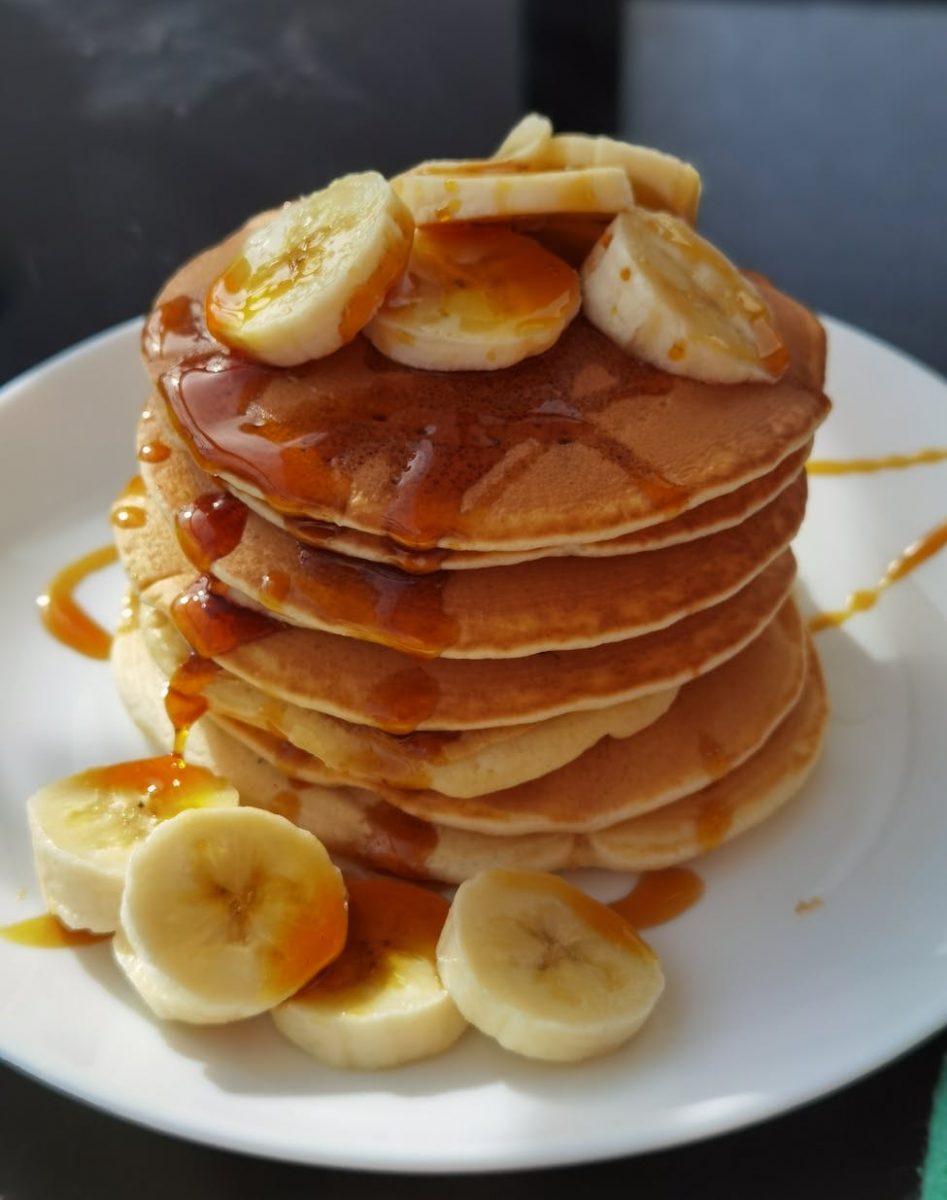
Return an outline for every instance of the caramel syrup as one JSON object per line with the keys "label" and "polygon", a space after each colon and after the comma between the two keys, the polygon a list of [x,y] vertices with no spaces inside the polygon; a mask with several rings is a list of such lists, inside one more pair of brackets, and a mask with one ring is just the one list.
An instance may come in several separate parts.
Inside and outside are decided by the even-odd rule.
{"label": "caramel syrup", "polygon": [[59,641],[87,657],[106,660],[111,652],[112,636],[105,630],[79,606],[74,597],[75,590],[89,575],[110,565],[117,560],[117,551],[110,545],[95,550],[65,567],[54,576],[46,590],[37,600],[41,619],[46,630]]}
{"label": "caramel syrup", "polygon": [[172,618],[179,631],[195,652],[205,658],[213,658],[232,651],[249,642],[279,633],[285,627],[273,618],[228,600],[224,595],[222,585],[208,574],[199,577],[175,599],[172,605]]}
{"label": "caramel syrup", "polygon": [[174,520],[179,543],[189,561],[201,571],[208,571],[215,561],[228,555],[239,545],[247,519],[247,506],[228,492],[205,493],[177,512]]}
{"label": "caramel syrup", "polygon": [[588,356],[569,354],[569,330],[546,355],[506,368],[503,389],[486,372],[457,372],[458,380],[410,369],[385,358],[360,337],[325,359],[290,369],[273,368],[228,349],[208,332],[202,304],[182,295],[154,308],[146,323],[142,344],[173,423],[198,462],[212,474],[232,474],[260,493],[271,507],[289,517],[344,516],[350,509],[353,479],[362,472],[370,447],[379,471],[389,473],[383,490],[392,497],[373,533],[386,535],[409,550],[433,550],[446,536],[467,534],[478,526],[480,513],[503,496],[546,454],[554,466],[558,445],[580,442],[608,470],[620,470],[631,488],[672,514],[685,508],[691,493],[608,433],[605,414],[613,404],[632,405],[636,395],[664,395],[672,386],[671,377],[624,354],[603,336],[600,381],[589,390],[582,380]]}
{"label": "caramel syrup", "polygon": [[408,875],[417,878],[429,878],[427,863],[438,843],[438,833],[434,826],[381,801],[380,801],[369,806],[366,814],[367,838],[353,856],[363,858],[372,865],[399,875]]}
{"label": "caramel syrup", "polygon": [[166,444],[159,439],[156,439],[149,442],[142,444],[138,451],[137,456],[139,460],[148,464],[157,464],[166,460],[170,456],[171,450]]}
{"label": "caramel syrup", "polygon": [[816,632],[841,625],[855,614],[873,608],[883,592],[893,584],[906,576],[944,547],[947,542],[947,520],[911,544],[902,554],[892,561],[884,575],[874,587],[855,591],[850,594],[843,608],[839,610],[822,612],[812,617],[809,622],[810,631]]}
{"label": "caramel syrup", "polygon": [[808,473],[816,475],[835,475],[855,473],[873,473],[890,469],[905,469],[919,465],[932,464],[947,460],[947,448],[928,448],[913,453],[888,455],[883,457],[842,460],[825,459],[810,460],[805,467]]}
{"label": "caramel syrup", "polygon": [[173,755],[183,756],[191,727],[207,711],[208,703],[203,693],[207,685],[221,673],[220,668],[211,660],[197,654],[193,654],[175,670],[169,681],[165,695],[165,708],[175,732]]}
{"label": "caramel syrup", "polygon": [[117,529],[131,529],[144,527],[147,521],[147,513],[142,505],[135,503],[121,503],[121,501],[132,501],[143,496],[145,492],[144,482],[140,475],[135,475],[128,481],[119,498],[120,503],[112,511],[111,522]]}
{"label": "caramel syrup", "polygon": [[151,812],[160,819],[168,819],[186,808],[197,807],[219,790],[220,779],[206,768],[186,763],[179,755],[173,753],[149,758],[129,761],[89,769],[76,777],[77,786],[107,790],[119,790],[140,793]]}
{"label": "caramel syrup", "polygon": [[704,883],[698,875],[688,868],[672,867],[666,869],[644,873],[631,891],[626,896],[610,905],[636,929],[648,928],[669,922],[691,908],[704,894]]}
{"label": "caramel syrup", "polygon": [[16,923],[0,927],[0,937],[11,942],[35,948],[44,948],[48,949],[85,946],[107,940],[111,934],[97,934],[87,930],[73,930],[66,926],[53,915],[47,913],[26,919]]}

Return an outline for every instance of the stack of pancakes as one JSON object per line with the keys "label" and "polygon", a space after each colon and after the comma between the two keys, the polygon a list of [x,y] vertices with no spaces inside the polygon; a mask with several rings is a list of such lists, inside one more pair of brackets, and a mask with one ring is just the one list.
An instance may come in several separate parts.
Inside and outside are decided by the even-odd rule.
{"label": "stack of pancakes", "polygon": [[820,668],[791,594],[796,565],[789,547],[806,510],[805,458],[829,404],[823,393],[825,338],[813,315],[758,280],[791,357],[778,384],[710,385],[664,373],[628,355],[579,316],[548,352],[496,372],[423,372],[386,360],[361,336],[326,359],[283,370],[236,356],[207,333],[203,304],[208,285],[239,252],[239,234],[185,266],[157,297],[142,342],[154,389],[138,427],[141,476],[115,504],[119,549],[137,605],[116,641],[114,659],[122,697],[137,723],[166,750],[172,734],[161,698],[169,687],[207,709],[191,732],[187,755],[232,780],[245,802],[273,808],[312,830],[332,849],[404,875],[457,882],[486,867],[653,869],[688,859],[762,821],[797,789],[817,756],[827,715]]}

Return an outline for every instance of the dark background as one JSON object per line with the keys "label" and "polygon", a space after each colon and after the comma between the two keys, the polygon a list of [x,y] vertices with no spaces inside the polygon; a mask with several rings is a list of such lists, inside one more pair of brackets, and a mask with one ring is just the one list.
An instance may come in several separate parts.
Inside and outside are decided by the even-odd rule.
{"label": "dark background", "polygon": [[[838,3],[730,0],[0,0],[0,379],[7,378],[78,339],[143,310],[165,276],[185,257],[216,239],[251,213],[354,169],[397,170],[421,158],[487,153],[524,109],[546,111],[562,129],[615,133],[689,157],[705,176],[702,229],[740,263],[764,272],[811,305],[871,331],[947,371],[947,7],[937,3]],[[419,1180],[358,1176],[268,1164],[172,1141],[86,1110],[9,1072],[0,1072],[0,1198],[76,1197],[240,1196],[411,1197],[548,1194],[634,1190],[648,1200],[768,1198],[904,1200],[915,1196],[930,1093],[947,1040],[944,1036],[873,1078],[798,1113],[704,1145],[600,1166],[486,1179]]]}

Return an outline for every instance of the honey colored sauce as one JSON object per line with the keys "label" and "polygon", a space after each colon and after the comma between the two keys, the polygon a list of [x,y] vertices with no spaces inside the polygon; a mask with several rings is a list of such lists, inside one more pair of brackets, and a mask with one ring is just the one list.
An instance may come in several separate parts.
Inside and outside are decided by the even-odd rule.
{"label": "honey colored sauce", "polygon": [[43,625],[50,634],[67,646],[90,658],[105,659],[109,657],[112,640],[111,635],[83,610],[75,600],[75,590],[89,575],[110,565],[118,559],[114,546],[105,546],[90,553],[70,564],[57,573],[37,601]]}
{"label": "honey colored sauce", "polygon": [[169,447],[158,438],[152,441],[142,444],[138,451],[138,457],[140,461],[150,464],[157,464],[164,461],[169,457],[171,452]]}
{"label": "honey colored sauce", "polygon": [[77,786],[140,793],[151,811],[160,819],[166,819],[187,808],[200,806],[205,799],[216,794],[220,784],[219,778],[205,768],[187,763],[177,754],[173,753],[150,758],[128,761],[91,769],[76,776]]}
{"label": "honey colored sauce", "polygon": [[420,662],[417,666],[406,667],[393,672],[377,684],[366,698],[368,714],[377,725],[390,733],[401,734],[411,733],[434,713],[440,700],[440,686],[437,680]]}
{"label": "honey colored sauce", "polygon": [[0,937],[11,942],[31,947],[48,949],[85,946],[106,940],[112,935],[93,933],[87,930],[73,930],[64,925],[53,915],[47,913],[12,924],[0,927]]}
{"label": "honey colored sauce", "polygon": [[230,652],[245,644],[280,632],[284,627],[273,618],[229,601],[223,594],[222,586],[210,576],[205,575],[198,578],[175,599],[172,605],[172,618],[179,631],[195,652],[205,658],[213,658]]}
{"label": "honey colored sauce", "polygon": [[858,590],[851,593],[842,609],[815,614],[809,621],[810,631],[817,632],[841,625],[856,613],[866,611],[874,607],[883,592],[893,584],[906,576],[944,547],[947,542],[947,520],[924,535],[905,550],[899,557],[892,561],[884,575],[874,587]]}
{"label": "honey colored sauce", "polygon": [[723,842],[732,827],[733,813],[729,805],[719,800],[705,804],[699,814],[696,823],[696,836],[701,851],[708,851]]}
{"label": "honey colored sauce", "polygon": [[179,544],[190,562],[202,571],[208,571],[217,560],[228,555],[239,545],[247,519],[247,506],[229,493],[221,491],[203,494],[175,514],[175,526]]}
{"label": "honey colored sauce", "polygon": [[369,806],[366,813],[367,839],[363,842],[360,856],[376,866],[400,875],[410,875],[420,878],[428,877],[427,863],[438,842],[438,834],[434,826],[383,802],[379,802]]}
{"label": "honey colored sauce", "polygon": [[704,883],[698,875],[688,868],[673,867],[663,870],[644,873],[629,894],[609,906],[630,922],[635,929],[644,929],[663,924],[673,920],[697,903],[704,893]]}
{"label": "honey colored sauce", "polygon": [[[608,433],[606,412],[614,404],[633,405],[636,395],[662,395],[672,388],[671,377],[628,356],[602,336],[601,355],[614,365],[603,372],[609,383],[572,401],[578,375],[588,364],[587,355],[569,351],[569,329],[547,353],[506,369],[502,389],[488,372],[426,373],[392,363],[359,337],[330,357],[290,369],[273,368],[232,351],[209,335],[200,303],[180,296],[154,309],[147,322],[142,343],[173,423],[199,463],[213,474],[232,474],[260,493],[271,507],[292,518],[344,516],[351,510],[353,481],[363,476],[369,456],[375,469],[389,473],[378,494],[390,496],[375,530],[410,551],[435,551],[444,538],[477,529],[483,510],[517,484],[516,466],[525,445],[535,459],[556,454],[560,445],[579,443],[628,479],[628,487],[672,513],[685,507],[691,493]],[[488,480],[492,490],[486,498],[473,490]],[[317,542],[326,530],[310,529]]]}
{"label": "honey colored sauce", "polygon": [[873,473],[890,469],[904,469],[920,465],[932,464],[947,460],[947,448],[930,448],[907,454],[898,454],[874,458],[851,459],[847,460],[822,459],[810,460],[805,468],[809,474],[820,475],[836,475],[856,473]]}
{"label": "honey colored sauce", "polygon": [[726,774],[730,768],[730,760],[719,743],[711,735],[701,730],[698,735],[698,741],[699,751],[704,765],[711,776],[715,778]]}
{"label": "honey colored sauce", "polygon": [[175,732],[173,755],[183,756],[191,727],[207,711],[208,703],[203,693],[208,684],[221,674],[220,668],[212,660],[193,653],[175,671],[169,681],[165,696],[165,708]]}
{"label": "honey colored sauce", "polygon": [[146,524],[147,514],[143,506],[133,502],[145,495],[144,482],[140,475],[135,475],[128,482],[118,500],[123,501],[129,501],[129,503],[120,503],[112,511],[111,522],[116,528],[123,529],[141,528]]}

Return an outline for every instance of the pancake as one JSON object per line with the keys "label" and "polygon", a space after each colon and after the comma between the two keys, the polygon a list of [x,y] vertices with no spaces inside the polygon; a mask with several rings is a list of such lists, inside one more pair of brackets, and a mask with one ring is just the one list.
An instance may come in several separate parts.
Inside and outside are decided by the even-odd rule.
{"label": "pancake", "polygon": [[[227,490],[260,517],[275,524],[302,544],[369,561],[388,564],[412,574],[428,574],[438,570],[467,570],[515,564],[542,557],[605,557],[663,548],[736,526],[777,496],[803,469],[811,450],[811,442],[784,458],[772,471],[732,491],[689,510],[675,518],[614,538],[590,544],[567,544],[515,551],[408,550],[389,538],[380,538],[332,523],[284,516],[247,491],[228,483]],[[178,455],[177,472],[188,471],[187,489],[194,498],[220,491],[222,484],[202,470],[191,460],[167,419],[161,420],[164,404],[155,396],[138,425],[137,448],[159,444],[186,452],[183,465]]]}
{"label": "pancake", "polygon": [[655,870],[686,861],[736,837],[769,817],[800,789],[819,757],[829,713],[824,681],[818,657],[810,641],[806,687],[798,703],[760,751],[741,766],[702,791],[656,811],[589,836],[572,857],[576,865],[592,865],[615,870]]}
{"label": "pancake", "polygon": [[283,513],[337,523],[414,549],[509,550],[597,542],[666,520],[764,475],[808,442],[830,408],[823,391],[825,336],[815,316],[764,281],[758,281],[790,356],[789,368],[777,383],[716,386],[662,372],[631,356],[578,316],[549,351],[498,372],[424,372],[385,359],[361,335],[331,356],[290,369],[273,368],[231,353],[207,334],[203,302],[209,283],[237,256],[244,234],[242,230],[180,269],[163,289],[147,321],[143,342],[146,365],[180,435],[202,469],[251,493]]}
{"label": "pancake", "polygon": [[[193,648],[268,695],[357,723],[405,734],[417,730],[458,730],[527,723],[569,712],[600,708],[674,686],[714,668],[748,644],[777,611],[791,588],[796,565],[788,550],[736,596],[664,630],[628,641],[563,654],[554,652],[507,660],[418,660],[376,644],[291,627],[253,613],[252,640],[225,642],[218,636],[218,623],[230,634],[235,614],[242,620],[248,610],[196,589],[194,573],[137,579],[125,551],[137,530],[119,530],[116,535],[123,561],[142,602],[177,617],[175,624],[186,623],[185,636]],[[178,603],[183,595],[190,601],[184,613]]]}
{"label": "pancake", "polygon": [[[276,612],[286,623],[373,641],[417,655],[457,658],[501,658],[585,647],[635,637],[663,627],[734,594],[785,549],[798,530],[805,512],[807,481],[803,471],[769,503],[735,527],[663,549],[606,558],[586,559],[577,571],[568,559],[550,558],[474,571],[410,575],[388,566],[301,546],[291,536],[244,507],[235,515],[227,493],[195,494],[190,488],[185,456],[174,450],[162,463],[142,468],[149,499],[156,497],[168,522],[184,510],[193,515],[178,526],[180,544],[196,568],[206,570],[258,606]],[[160,536],[158,520],[148,520],[148,539]]]}
{"label": "pancake", "polygon": [[[570,713],[539,723],[453,732],[430,732],[397,736],[276,700],[220,669],[201,690],[212,714],[261,730],[281,740],[280,762],[294,761],[301,777],[327,783],[334,774],[340,781],[418,789],[432,788],[450,796],[473,796],[509,787],[542,776],[573,760],[604,737],[629,738],[662,716],[676,697],[676,688],[665,689],[616,706],[579,713]],[[188,657],[189,648],[164,615],[144,605],[139,615],[147,650],[166,678]],[[321,762],[317,778],[302,769],[298,750],[310,754]]]}
{"label": "pancake", "polygon": [[[405,790],[365,783],[366,790],[402,811],[433,824],[499,836],[544,832],[590,832],[666,805],[707,785],[755,753],[799,699],[806,674],[806,644],[802,623],[794,603],[790,600],[770,626],[742,653],[698,681],[683,686],[678,700],[665,715],[637,735],[617,740],[607,736],[567,765],[517,787],[462,799],[428,791]],[[245,724],[232,721],[212,710],[211,715],[232,735],[280,769],[306,781],[327,783],[323,763],[316,759],[305,760],[285,749],[282,740]]]}
{"label": "pancake", "polygon": [[[189,759],[227,777],[240,791],[242,802],[275,810],[311,830],[335,852],[348,855],[383,870],[457,884],[487,867],[500,866],[545,870],[594,865],[616,870],[651,870],[686,861],[732,838],[769,816],[799,789],[818,757],[827,715],[824,684],[815,654],[810,652],[806,685],[798,702],[761,748],[741,765],[702,790],[659,809],[593,834],[531,834],[501,837],[438,826],[407,815],[358,788],[309,786],[286,776],[205,717],[194,726],[189,746]],[[172,732],[160,699],[161,677],[136,630],[118,635],[113,646],[113,666],[119,691],[134,721],[157,749],[167,749]]]}

